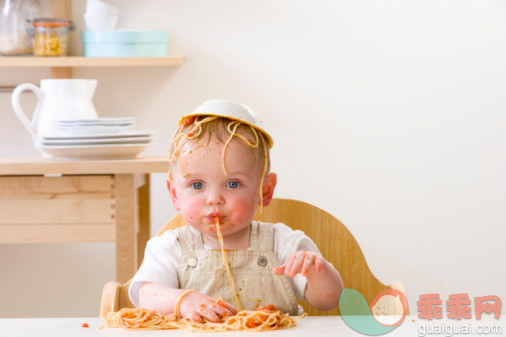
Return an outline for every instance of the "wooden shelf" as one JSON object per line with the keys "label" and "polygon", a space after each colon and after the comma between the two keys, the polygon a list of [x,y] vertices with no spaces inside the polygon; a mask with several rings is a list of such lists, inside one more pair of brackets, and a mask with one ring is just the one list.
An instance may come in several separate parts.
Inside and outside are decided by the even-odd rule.
{"label": "wooden shelf", "polygon": [[132,159],[85,160],[77,160],[67,161],[50,158],[36,157],[31,158],[25,157],[0,158],[0,176],[21,175],[63,174],[124,174],[153,173],[168,172],[169,164],[168,156],[139,156],[138,158]]}
{"label": "wooden shelf", "polygon": [[157,67],[164,66],[177,66],[182,64],[183,60],[183,56],[151,57],[119,58],[101,58],[77,56],[59,57],[37,57],[28,56],[24,57],[0,57],[0,67],[52,67],[57,68],[90,67],[140,67],[153,66]]}

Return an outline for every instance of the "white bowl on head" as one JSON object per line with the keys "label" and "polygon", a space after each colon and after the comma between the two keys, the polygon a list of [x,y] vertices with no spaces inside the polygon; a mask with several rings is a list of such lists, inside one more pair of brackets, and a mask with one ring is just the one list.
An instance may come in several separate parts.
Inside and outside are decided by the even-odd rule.
{"label": "white bowl on head", "polygon": [[204,102],[196,108],[189,114],[183,115],[179,120],[178,124],[181,125],[185,119],[191,116],[209,115],[214,116],[225,117],[233,120],[237,120],[249,125],[264,133],[267,138],[269,148],[272,148],[273,144],[273,140],[269,133],[264,128],[262,120],[260,120],[255,112],[250,108],[242,104],[228,100],[222,99],[211,99]]}
{"label": "white bowl on head", "polygon": [[109,30],[114,30],[118,19],[118,15],[110,15],[100,14],[84,13],[84,19],[85,23],[88,30],[100,31]]}
{"label": "white bowl on head", "polygon": [[86,9],[86,13],[95,14],[119,15],[119,8],[115,7],[104,2],[99,0],[87,0]]}

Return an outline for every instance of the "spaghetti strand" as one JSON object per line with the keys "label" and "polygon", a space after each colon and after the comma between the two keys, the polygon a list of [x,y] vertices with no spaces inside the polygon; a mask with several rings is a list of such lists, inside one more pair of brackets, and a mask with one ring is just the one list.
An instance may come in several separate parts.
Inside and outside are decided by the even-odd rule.
{"label": "spaghetti strand", "polygon": [[183,298],[187,295],[192,292],[194,292],[194,289],[189,289],[185,291],[176,299],[176,300],[174,304],[174,313],[177,318],[181,318],[182,317],[180,311],[180,305]]}
{"label": "spaghetti strand", "polygon": [[223,260],[223,262],[227,271],[228,275],[229,281],[231,285],[234,297],[239,311],[243,311],[243,308],[238,296],[237,291],[233,277],[231,273],[226,252],[224,248],[223,235],[222,237],[219,220],[219,217],[217,217],[216,216],[215,221],[217,228],[218,237],[220,242]]}

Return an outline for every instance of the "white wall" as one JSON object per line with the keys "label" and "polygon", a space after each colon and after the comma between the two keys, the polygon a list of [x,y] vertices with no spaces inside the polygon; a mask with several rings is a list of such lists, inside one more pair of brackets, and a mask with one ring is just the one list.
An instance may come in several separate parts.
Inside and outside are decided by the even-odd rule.
{"label": "white wall", "polygon": [[[317,205],[338,217],[354,233],[374,274],[385,284],[399,279],[406,284],[411,313],[416,313],[419,294],[438,292],[445,301],[449,294],[467,292],[470,297],[494,294],[506,299],[505,247],[506,193],[506,98],[506,3],[500,0],[350,1],[330,1],[274,0],[156,1],[110,0],[121,8],[120,27],[168,29],[171,52],[185,54],[184,65],[171,69],[76,69],[74,77],[97,78],[99,83],[94,102],[102,117],[135,116],[139,127],[158,130],[157,143],[144,154],[166,154],[178,114],[188,112],[204,100],[217,97],[241,101],[261,113],[274,137],[273,168],[279,175],[277,196],[300,199]],[[0,317],[75,316],[97,316],[102,284],[114,278],[114,244],[82,244],[26,245],[0,245]],[[36,155],[28,135],[14,116],[8,94],[0,94],[0,156]],[[153,232],[174,215],[160,174],[153,177],[152,208]],[[15,84],[48,76],[47,70],[0,70],[0,84]],[[78,28],[82,29],[83,1],[74,1],[74,15]]]}

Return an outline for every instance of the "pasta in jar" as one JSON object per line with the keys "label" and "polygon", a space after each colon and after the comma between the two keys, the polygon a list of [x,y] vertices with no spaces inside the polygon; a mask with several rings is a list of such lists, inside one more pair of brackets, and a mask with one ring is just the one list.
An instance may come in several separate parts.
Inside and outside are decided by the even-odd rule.
{"label": "pasta in jar", "polygon": [[72,21],[61,19],[35,19],[33,22],[34,31],[33,48],[34,55],[39,56],[66,56],[68,53],[68,34],[72,27]]}
{"label": "pasta in jar", "polygon": [[39,33],[34,35],[33,49],[36,56],[63,56],[67,55],[68,49],[68,40],[67,36],[59,36],[55,34],[44,34]]}

